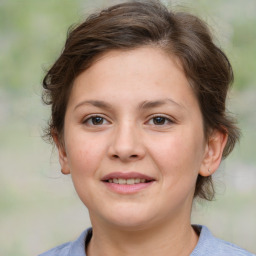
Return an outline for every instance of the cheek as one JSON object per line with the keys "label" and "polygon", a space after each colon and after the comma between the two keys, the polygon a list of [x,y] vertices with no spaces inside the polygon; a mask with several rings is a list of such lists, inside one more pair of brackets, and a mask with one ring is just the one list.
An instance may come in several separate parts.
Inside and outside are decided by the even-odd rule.
{"label": "cheek", "polygon": [[86,206],[90,205],[91,201],[98,197],[93,193],[97,188],[97,183],[94,181],[99,178],[98,175],[99,175],[97,171],[104,155],[104,142],[103,144],[91,139],[87,136],[83,138],[82,136],[73,136],[68,145],[67,146],[68,150],[67,154],[67,158],[73,183],[78,195],[83,202]]}
{"label": "cheek", "polygon": [[162,171],[164,175],[178,176],[189,175],[190,174],[195,175],[194,173],[198,171],[201,164],[202,154],[202,148],[199,146],[202,140],[191,133],[184,130],[178,133],[170,134],[154,142],[154,147],[151,147],[151,153],[154,159],[154,160]]}
{"label": "cheek", "polygon": [[72,174],[82,176],[88,176],[92,174],[97,168],[104,151],[104,144],[102,140],[101,143],[100,143],[94,140],[93,140],[88,136],[79,136],[75,137],[72,137],[67,146],[68,151],[67,154],[68,161],[71,171]]}

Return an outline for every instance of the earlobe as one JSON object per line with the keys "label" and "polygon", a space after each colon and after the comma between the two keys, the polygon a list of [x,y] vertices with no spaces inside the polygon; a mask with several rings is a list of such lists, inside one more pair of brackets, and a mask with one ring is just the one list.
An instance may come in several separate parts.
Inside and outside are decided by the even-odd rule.
{"label": "earlobe", "polygon": [[52,136],[56,146],[58,150],[59,160],[59,162],[61,166],[61,172],[66,175],[69,174],[70,174],[70,169],[68,163],[67,156],[65,148],[64,143],[61,142],[58,135],[54,132],[52,132]]}
{"label": "earlobe", "polygon": [[222,159],[223,151],[227,142],[228,135],[218,130],[214,130],[210,137],[209,136],[208,142],[206,146],[204,158],[200,169],[199,174],[202,176],[209,176],[213,174],[218,168],[220,164]]}

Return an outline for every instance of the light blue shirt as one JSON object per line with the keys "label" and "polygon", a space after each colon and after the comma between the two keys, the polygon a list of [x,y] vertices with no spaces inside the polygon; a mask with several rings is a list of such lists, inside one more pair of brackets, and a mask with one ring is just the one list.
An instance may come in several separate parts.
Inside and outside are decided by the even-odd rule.
{"label": "light blue shirt", "polygon": [[[201,230],[198,242],[196,246],[190,256],[256,256],[256,255],[238,247],[238,246],[214,237],[206,226],[197,226],[198,229]],[[44,253],[38,256],[86,256],[85,249],[85,243],[88,232],[92,229],[88,229],[83,232],[78,239],[72,242],[69,242],[54,248]]]}

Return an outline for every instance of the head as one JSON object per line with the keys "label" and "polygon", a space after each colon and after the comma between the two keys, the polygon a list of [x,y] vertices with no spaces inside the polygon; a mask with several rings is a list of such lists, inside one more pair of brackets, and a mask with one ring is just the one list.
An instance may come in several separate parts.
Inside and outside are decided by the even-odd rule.
{"label": "head", "polygon": [[[218,131],[226,136],[227,140],[223,151],[222,158],[228,157],[239,137],[239,131],[231,117],[229,117],[226,108],[226,99],[228,90],[233,80],[233,74],[231,66],[225,54],[214,43],[210,32],[206,24],[198,18],[188,13],[168,11],[159,1],[130,1],[109,8],[88,17],[85,22],[75,27],[69,32],[63,52],[47,73],[43,81],[44,90],[43,95],[44,102],[52,107],[51,117],[46,134],[49,139],[53,139],[63,146],[65,145],[64,134],[64,125],[66,112],[75,79],[94,64],[102,56],[112,51],[119,51],[126,52],[145,47],[152,47],[160,50],[167,55],[175,58],[181,67],[197,100],[202,116],[205,141],[209,140],[214,132]],[[211,175],[199,175],[196,182],[194,196],[209,200],[215,195]]]}

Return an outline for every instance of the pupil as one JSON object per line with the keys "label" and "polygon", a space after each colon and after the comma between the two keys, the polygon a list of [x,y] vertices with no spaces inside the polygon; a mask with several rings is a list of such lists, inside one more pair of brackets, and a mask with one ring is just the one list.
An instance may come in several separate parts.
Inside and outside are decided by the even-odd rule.
{"label": "pupil", "polygon": [[93,116],[92,121],[94,125],[101,124],[102,124],[103,120],[103,118],[101,117],[94,117]]}
{"label": "pupil", "polygon": [[165,118],[161,117],[155,117],[154,120],[154,124],[164,124],[165,120]]}

